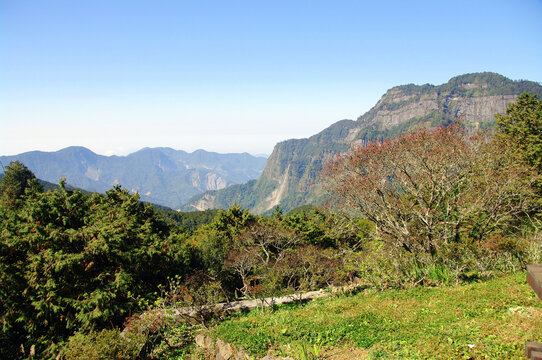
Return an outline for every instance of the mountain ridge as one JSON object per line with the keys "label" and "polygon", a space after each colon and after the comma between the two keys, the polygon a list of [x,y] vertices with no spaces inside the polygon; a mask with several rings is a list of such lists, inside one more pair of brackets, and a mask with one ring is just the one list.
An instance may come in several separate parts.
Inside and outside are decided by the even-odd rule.
{"label": "mountain ridge", "polygon": [[89,191],[104,192],[114,185],[119,184],[134,192],[138,191],[142,200],[173,208],[177,208],[192,196],[207,190],[224,188],[229,185],[245,182],[257,177],[263,169],[266,159],[262,157],[255,157],[247,153],[220,154],[199,149],[191,153],[170,148],[144,148],[124,156],[113,155],[109,156],[100,155],[82,146],[72,146],[51,152],[37,150],[9,156],[0,156],[0,160],[5,166],[11,161],[18,160],[24,163],[38,178],[55,183],[63,176],[69,184]]}
{"label": "mountain ridge", "polygon": [[439,85],[424,84],[420,85],[409,84],[396,86],[388,90],[371,109],[354,120],[345,119],[334,123],[320,132],[308,138],[300,139],[290,139],[276,144],[260,177],[246,184],[236,185],[217,191],[211,191],[195,196],[181,208],[185,210],[202,210],[210,208],[226,208],[236,203],[257,213],[265,213],[278,205],[284,210],[290,210],[301,205],[321,203],[325,198],[319,184],[319,174],[326,159],[331,156],[346,151],[352,146],[363,145],[370,141],[393,137],[417,127],[433,127],[461,118],[466,127],[482,129],[493,128],[495,121],[493,116],[497,113],[504,113],[508,104],[512,102],[523,92],[530,92],[542,96],[542,86],[538,83],[525,80],[511,80],[499,74],[488,72],[457,75],[446,83]]}

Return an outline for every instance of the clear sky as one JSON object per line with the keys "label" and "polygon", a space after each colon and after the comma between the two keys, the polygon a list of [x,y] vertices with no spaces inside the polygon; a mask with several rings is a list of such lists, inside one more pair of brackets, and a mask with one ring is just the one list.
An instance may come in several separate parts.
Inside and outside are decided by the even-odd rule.
{"label": "clear sky", "polygon": [[164,146],[191,151],[198,149],[221,152],[271,153],[275,143],[291,138],[309,137],[342,118],[355,119],[373,106],[389,87],[404,84],[443,83],[453,76],[472,72],[493,71],[514,79],[542,81],[542,0],[370,1],[295,1],[240,1],[34,0],[0,0],[0,155],[9,155],[32,150],[54,151],[70,145],[82,145],[100,154],[126,154],[144,147]]}

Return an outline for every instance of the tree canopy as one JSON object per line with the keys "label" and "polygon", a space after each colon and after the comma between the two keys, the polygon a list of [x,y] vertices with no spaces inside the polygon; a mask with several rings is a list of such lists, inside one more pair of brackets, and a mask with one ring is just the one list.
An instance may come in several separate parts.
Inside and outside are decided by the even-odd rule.
{"label": "tree canopy", "polygon": [[326,186],[339,206],[352,214],[369,219],[377,225],[378,236],[413,254],[435,256],[440,246],[467,238],[481,240],[529,207],[529,200],[532,190],[528,170],[519,164],[512,162],[506,148],[498,148],[483,134],[468,134],[459,123],[430,130],[425,129],[411,132],[396,139],[372,143],[336,157],[326,168]]}
{"label": "tree canopy", "polygon": [[[61,182],[61,190],[41,192],[36,189],[26,192],[20,205],[16,210],[0,205],[0,320],[2,324],[0,331],[0,358],[16,358],[20,348],[32,346],[38,351],[52,357],[56,356],[55,344],[60,344],[76,330],[84,331],[122,324],[126,316],[144,309],[146,300],[154,299],[158,284],[167,282],[167,277],[185,273],[188,260],[174,232],[156,216],[152,208],[140,202],[139,197],[118,186],[111,189],[105,195],[97,194],[86,196],[79,191],[67,191]],[[17,166],[18,172],[25,174],[23,179],[30,177],[24,167]]]}
{"label": "tree canopy", "polygon": [[27,188],[34,187],[38,188],[39,186],[36,178],[33,172],[32,172],[23,164],[18,161],[13,161],[5,168],[5,172],[0,182],[0,193],[2,198],[2,202],[10,206],[14,205],[16,201],[24,195]]}
{"label": "tree canopy", "polygon": [[499,114],[496,115],[497,127],[497,135],[500,140],[510,145],[514,150],[519,159],[535,169],[539,172],[542,172],[542,99],[539,99],[537,95],[531,95],[528,93],[524,93],[519,96],[517,101],[509,105],[505,115]]}

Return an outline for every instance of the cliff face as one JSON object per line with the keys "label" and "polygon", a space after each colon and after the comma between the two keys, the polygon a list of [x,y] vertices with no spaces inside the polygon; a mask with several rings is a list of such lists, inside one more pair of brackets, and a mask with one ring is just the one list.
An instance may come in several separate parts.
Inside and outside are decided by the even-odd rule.
{"label": "cliff face", "polygon": [[374,107],[355,121],[349,120],[342,120],[308,139],[292,139],[277,144],[267,161],[264,171],[258,180],[244,185],[231,187],[192,199],[184,208],[185,210],[197,208],[226,208],[235,202],[257,213],[264,213],[278,205],[285,211],[306,204],[316,204],[322,201],[324,195],[321,190],[319,174],[326,159],[338,153],[346,151],[353,145],[361,145],[372,140],[392,137],[417,127],[432,127],[461,118],[465,126],[473,128],[490,128],[494,126],[494,116],[498,113],[505,113],[508,104],[514,101],[519,94],[526,91],[542,95],[542,85],[528,81],[513,81],[495,73],[477,73],[454,77],[447,83],[439,86],[429,85],[405,85],[392,88],[380,99]]}
{"label": "cliff face", "polygon": [[387,92],[371,111],[359,118],[360,126],[356,128],[356,132],[369,125],[374,125],[381,129],[392,129],[414,119],[426,117],[435,112],[439,113],[444,117],[456,119],[461,118],[467,126],[493,121],[496,113],[503,113],[509,103],[514,101],[518,94],[506,95],[485,95],[474,97],[462,96],[450,92],[442,94],[437,90],[420,96],[416,99],[412,99],[412,96],[401,96],[400,89],[395,88]]}

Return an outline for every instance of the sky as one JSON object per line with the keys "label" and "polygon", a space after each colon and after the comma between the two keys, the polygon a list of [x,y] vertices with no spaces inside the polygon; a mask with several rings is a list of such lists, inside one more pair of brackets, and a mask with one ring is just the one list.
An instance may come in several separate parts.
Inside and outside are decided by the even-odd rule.
{"label": "sky", "polygon": [[542,82],[542,0],[463,0],[317,1],[243,1],[33,0],[0,0],[0,155],[12,155],[32,150],[53,151],[72,145],[84,146],[102,155],[125,155],[145,147],[168,147],[188,151],[199,149],[224,153],[239,152],[270,155],[275,144],[288,139],[310,137],[341,119],[355,119],[370,109],[390,87],[405,84],[441,84],[460,74],[487,71],[496,72],[514,80],[523,79]]}

